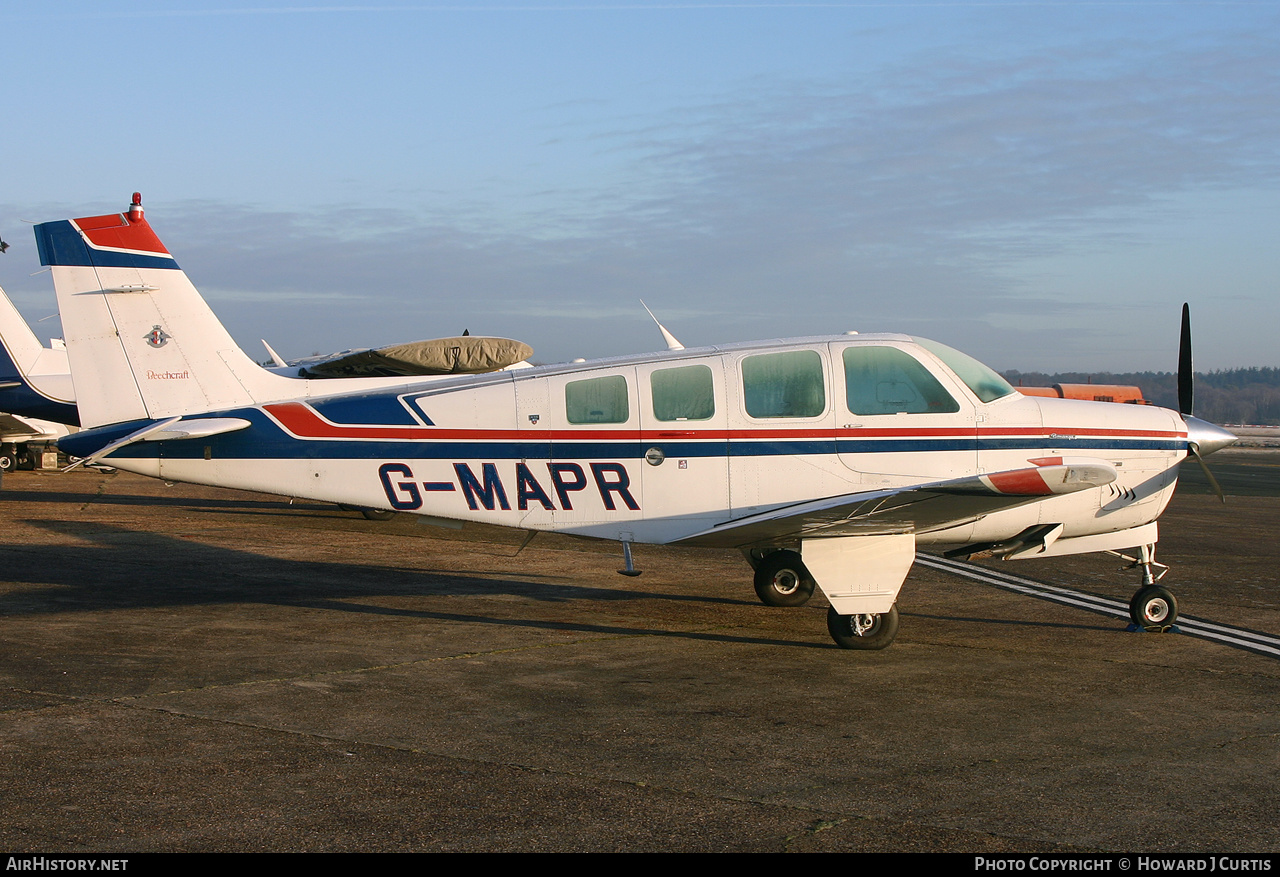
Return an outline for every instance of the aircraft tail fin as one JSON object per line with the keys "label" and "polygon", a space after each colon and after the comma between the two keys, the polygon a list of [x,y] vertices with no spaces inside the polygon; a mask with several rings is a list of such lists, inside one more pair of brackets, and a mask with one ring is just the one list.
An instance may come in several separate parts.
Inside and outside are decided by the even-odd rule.
{"label": "aircraft tail fin", "polygon": [[137,192],[127,213],[42,223],[35,230],[41,262],[52,269],[82,424],[87,427],[235,408],[289,395],[279,382],[289,380],[265,371],[240,350],[145,219]]}
{"label": "aircraft tail fin", "polygon": [[0,409],[10,414],[65,424],[78,424],[66,352],[57,342],[50,348],[45,348],[4,292],[0,288]]}
{"label": "aircraft tail fin", "polygon": [[0,288],[0,379],[21,378],[33,367],[44,349],[33,332],[4,292]]}

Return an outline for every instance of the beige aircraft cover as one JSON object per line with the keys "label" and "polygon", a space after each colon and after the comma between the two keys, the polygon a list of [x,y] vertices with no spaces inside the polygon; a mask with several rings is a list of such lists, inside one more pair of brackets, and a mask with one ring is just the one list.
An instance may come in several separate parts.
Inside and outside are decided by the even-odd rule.
{"label": "beige aircraft cover", "polygon": [[522,342],[506,338],[477,336],[461,336],[413,342],[381,348],[350,352],[335,359],[304,366],[305,376],[320,377],[402,376],[425,375],[474,374],[496,371],[527,359],[533,354],[533,348]]}

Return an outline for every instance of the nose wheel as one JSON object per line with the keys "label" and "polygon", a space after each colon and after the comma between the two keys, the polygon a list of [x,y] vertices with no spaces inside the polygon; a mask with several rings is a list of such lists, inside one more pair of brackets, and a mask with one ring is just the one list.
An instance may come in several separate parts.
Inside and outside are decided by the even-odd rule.
{"label": "nose wheel", "polygon": [[[1142,586],[1132,597],[1129,607],[1130,617],[1136,629],[1146,632],[1166,632],[1173,628],[1178,616],[1178,603],[1172,592],[1155,583],[1168,572],[1168,567],[1154,561],[1155,544],[1141,546],[1139,558],[1132,564],[1141,570]],[[1159,568],[1158,575],[1154,573],[1153,568]]]}
{"label": "nose wheel", "polygon": [[1173,594],[1165,588],[1157,585],[1151,585],[1140,589],[1132,598],[1130,604],[1130,616],[1135,626],[1145,631],[1164,631],[1169,629],[1177,619],[1178,612],[1177,601]]}

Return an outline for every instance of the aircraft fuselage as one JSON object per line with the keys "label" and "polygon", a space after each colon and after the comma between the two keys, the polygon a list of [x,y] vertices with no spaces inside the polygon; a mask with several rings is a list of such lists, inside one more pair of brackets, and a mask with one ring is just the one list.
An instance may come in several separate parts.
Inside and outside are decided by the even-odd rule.
{"label": "aircraft fuselage", "polygon": [[[887,489],[1014,469],[1045,458],[1089,457],[1110,461],[1121,475],[1113,484],[1002,511],[916,537],[919,543],[950,544],[997,540],[1039,523],[1064,522],[1063,539],[1119,531],[1154,522],[1169,500],[1186,447],[1186,428],[1178,414],[1159,408],[1025,397],[977,386],[993,398],[986,402],[932,351],[906,335],[860,335],[773,341],[561,365],[414,384],[363,394],[320,397],[211,412],[209,416],[245,418],[251,427],[202,440],[139,442],[111,455],[112,465],[165,479],[230,486],[431,516],[650,543],[670,542],[735,518],[820,497]],[[115,427],[124,435],[138,424]],[[63,443],[75,454],[75,438]]]}

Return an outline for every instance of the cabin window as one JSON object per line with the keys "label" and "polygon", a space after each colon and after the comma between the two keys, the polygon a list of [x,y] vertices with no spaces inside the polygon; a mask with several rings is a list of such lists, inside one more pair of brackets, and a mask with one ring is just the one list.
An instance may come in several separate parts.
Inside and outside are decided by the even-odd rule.
{"label": "cabin window", "polygon": [[820,416],[826,407],[822,359],[816,351],[789,351],[745,357],[742,361],[742,375],[745,406],[748,414],[754,418],[795,418]]}
{"label": "cabin window", "polygon": [[574,424],[625,423],[629,416],[628,390],[625,377],[618,375],[568,382],[565,388],[566,414],[568,422]]}
{"label": "cabin window", "polygon": [[690,366],[664,369],[653,371],[650,377],[654,418],[659,421],[707,420],[715,415],[714,392],[711,369],[703,364]]}
{"label": "cabin window", "polygon": [[1017,392],[1003,377],[992,369],[969,356],[940,343],[921,338],[914,338],[916,342],[934,354],[964,382],[982,402],[990,402]]}
{"label": "cabin window", "polygon": [[878,415],[930,413],[953,413],[959,411],[959,405],[922,364],[903,350],[891,347],[855,346],[843,350],[848,411],[857,415]]}

